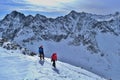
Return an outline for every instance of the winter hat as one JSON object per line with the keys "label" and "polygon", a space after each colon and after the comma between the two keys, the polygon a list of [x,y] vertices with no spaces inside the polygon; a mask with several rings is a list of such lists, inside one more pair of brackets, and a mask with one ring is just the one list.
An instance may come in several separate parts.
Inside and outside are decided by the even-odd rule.
{"label": "winter hat", "polygon": [[42,48],[43,48],[43,45],[39,46]]}
{"label": "winter hat", "polygon": [[53,55],[56,55],[56,53],[53,53]]}

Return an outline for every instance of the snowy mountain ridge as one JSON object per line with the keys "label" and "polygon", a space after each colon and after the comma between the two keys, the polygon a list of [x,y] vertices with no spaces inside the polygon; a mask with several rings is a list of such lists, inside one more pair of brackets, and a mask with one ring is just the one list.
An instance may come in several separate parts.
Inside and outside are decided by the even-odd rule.
{"label": "snowy mountain ridge", "polygon": [[40,59],[36,56],[33,57],[31,56],[21,54],[21,51],[17,49],[18,50],[8,50],[1,47],[0,48],[0,60],[1,58],[0,63],[1,63],[0,66],[1,66],[0,69],[0,80],[107,80],[105,79],[83,69],[76,67],[73,66],[68,64],[57,61],[57,69],[52,68],[50,59],[47,58],[46,57],[44,62],[38,60]]}
{"label": "snowy mountain ridge", "polygon": [[40,45],[44,45],[45,53],[45,57],[50,57],[53,52],[57,52],[59,57],[59,60],[65,62],[69,63],[76,66],[82,67],[88,70],[100,75],[109,79],[115,80],[119,80],[120,76],[119,77],[120,71],[120,45],[119,47],[120,39],[120,13],[116,12],[115,14],[105,15],[99,15],[91,14],[83,12],[79,13],[75,11],[72,11],[68,14],[64,16],[58,17],[54,19],[52,18],[48,18],[42,15],[38,14],[35,16],[30,15],[26,16],[20,12],[14,11],[7,15],[6,15],[4,19],[0,21],[0,36],[3,38],[7,39],[20,45],[36,53],[38,53],[38,48]]}
{"label": "snowy mountain ridge", "polygon": [[[45,40],[49,41],[52,40],[56,42],[59,42],[64,39],[71,38],[71,41],[68,42],[68,44],[75,45],[79,46],[81,44],[86,45],[86,48],[94,53],[96,53],[100,52],[99,47],[98,49],[97,43],[94,38],[95,38],[98,31],[102,33],[110,33],[115,35],[119,35],[120,31],[119,29],[120,25],[119,20],[120,22],[120,14],[118,13],[117,13],[114,15],[105,15],[107,16],[94,15],[87,13],[81,12],[83,13],[78,13],[74,11],[71,11],[68,15],[55,18],[55,19],[45,17],[45,16],[38,14],[34,17],[31,15],[26,16],[23,14],[16,11],[14,11],[9,14],[5,16],[5,18],[1,21],[0,22],[0,33],[1,37],[17,42],[23,42],[23,46],[25,42],[31,42],[34,40]],[[26,37],[23,38],[23,35],[24,36]],[[105,20],[108,19],[108,21]],[[21,37],[22,36],[22,39]]]}

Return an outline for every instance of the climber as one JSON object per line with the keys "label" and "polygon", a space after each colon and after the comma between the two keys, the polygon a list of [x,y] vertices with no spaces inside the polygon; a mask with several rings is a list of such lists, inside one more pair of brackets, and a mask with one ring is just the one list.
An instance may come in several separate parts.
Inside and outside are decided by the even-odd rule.
{"label": "climber", "polygon": [[42,44],[39,48],[39,54],[40,60],[44,60],[44,52]]}
{"label": "climber", "polygon": [[55,68],[56,68],[57,54],[55,53],[53,53],[51,57],[51,62],[53,62],[52,66]]}

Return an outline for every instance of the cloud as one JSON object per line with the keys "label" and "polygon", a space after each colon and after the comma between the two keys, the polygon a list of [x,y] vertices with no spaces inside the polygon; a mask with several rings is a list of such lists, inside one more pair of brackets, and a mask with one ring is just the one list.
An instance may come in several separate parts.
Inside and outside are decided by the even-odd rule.
{"label": "cloud", "polygon": [[10,10],[8,11],[17,10],[22,12],[26,11],[27,13],[27,11],[31,12],[29,11],[34,12],[42,12],[55,13],[53,12],[57,13],[55,12],[59,13],[63,13],[66,14],[72,10],[76,10],[78,12],[83,12],[81,11],[88,12],[98,14],[103,14],[107,13],[107,14],[112,12],[119,11],[120,9],[120,4],[119,6],[120,1],[118,0],[103,0],[105,1],[97,0],[91,0],[93,1],[89,0],[8,0],[4,1],[0,0],[1,5],[0,6],[0,11],[5,10]]}
{"label": "cloud", "polygon": [[66,11],[64,9],[68,10],[67,9],[69,8],[65,6],[69,5],[75,1],[76,0],[12,0],[14,3],[19,4],[24,4],[25,5],[23,10],[22,8],[23,11],[25,9],[26,11],[26,7],[28,9],[34,10],[34,11],[39,9],[39,11],[44,11],[42,10],[46,11],[44,10],[49,11]]}
{"label": "cloud", "polygon": [[38,5],[42,6],[46,6],[51,7],[61,6],[61,3],[70,3],[74,1],[75,0],[23,0],[27,2],[27,3],[31,3],[29,4],[40,6]]}

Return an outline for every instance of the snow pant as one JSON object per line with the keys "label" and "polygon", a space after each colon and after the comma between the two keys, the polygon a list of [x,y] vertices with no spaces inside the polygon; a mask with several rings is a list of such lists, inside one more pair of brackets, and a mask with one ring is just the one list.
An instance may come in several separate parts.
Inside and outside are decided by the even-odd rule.
{"label": "snow pant", "polygon": [[44,54],[40,54],[40,60],[42,60],[43,59],[44,61]]}
{"label": "snow pant", "polygon": [[55,68],[56,68],[56,64],[54,59],[53,62],[52,66]]}

